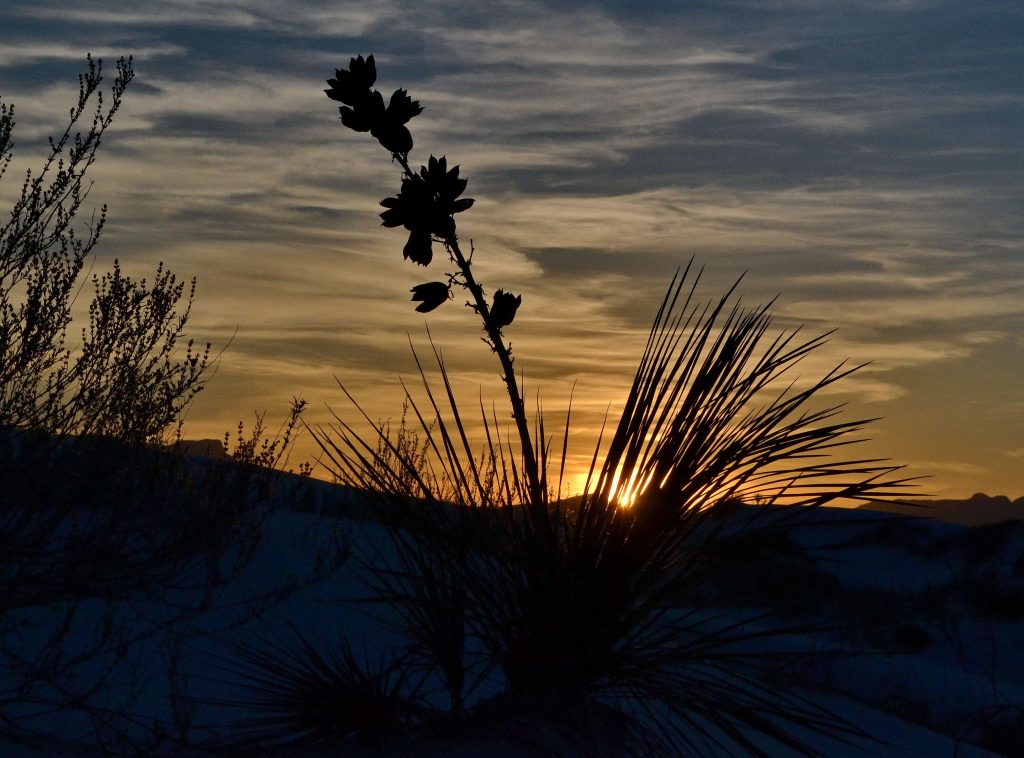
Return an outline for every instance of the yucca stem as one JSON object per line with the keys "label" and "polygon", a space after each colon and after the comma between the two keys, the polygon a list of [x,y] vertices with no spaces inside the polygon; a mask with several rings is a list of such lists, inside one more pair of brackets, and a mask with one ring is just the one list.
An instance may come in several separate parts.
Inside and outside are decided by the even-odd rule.
{"label": "yucca stem", "polygon": [[537,462],[526,417],[525,404],[518,387],[514,369],[514,360],[510,348],[505,345],[502,337],[501,330],[494,325],[482,288],[473,278],[470,263],[464,256],[456,240],[453,236],[446,244],[464,277],[466,287],[473,296],[476,310],[480,315],[492,349],[497,354],[503,370],[503,379],[505,383],[521,443],[525,472],[528,479],[531,505],[538,505],[543,502],[543,496]]}
{"label": "yucca stem", "polygon": [[[442,241],[461,272],[464,287],[469,291],[473,299],[473,307],[481,317],[489,345],[500,361],[507,390],[522,449],[523,467],[527,479],[530,505],[542,505],[544,494],[525,409],[525,404],[516,379],[512,351],[504,342],[500,327],[495,325],[482,288],[473,275],[470,261],[462,252],[455,233]],[[394,152],[393,157],[402,167],[407,177],[414,177],[406,156]]]}

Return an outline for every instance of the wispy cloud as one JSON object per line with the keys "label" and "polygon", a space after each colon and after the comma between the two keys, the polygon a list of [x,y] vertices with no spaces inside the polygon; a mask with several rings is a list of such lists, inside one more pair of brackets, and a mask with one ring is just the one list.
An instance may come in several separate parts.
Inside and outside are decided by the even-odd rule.
{"label": "wispy cloud", "polygon": [[[73,61],[76,66],[80,64],[84,55],[82,47],[61,42],[54,42],[41,37],[36,39],[0,43],[0,67],[28,65],[44,61]],[[181,56],[187,52],[183,46],[166,43],[158,43],[150,46],[134,47],[130,53],[136,60],[145,61],[158,57]],[[128,54],[124,49],[110,46],[88,48],[95,58],[115,59],[119,56]]]}

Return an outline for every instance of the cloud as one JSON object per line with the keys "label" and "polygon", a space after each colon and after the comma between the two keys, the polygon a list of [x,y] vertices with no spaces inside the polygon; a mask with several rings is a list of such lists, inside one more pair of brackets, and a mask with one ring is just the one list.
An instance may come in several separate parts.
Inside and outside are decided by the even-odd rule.
{"label": "cloud", "polygon": [[[521,316],[510,333],[529,382],[550,387],[552,412],[564,406],[571,381],[578,380],[578,428],[593,432],[607,407],[621,398],[669,277],[692,257],[707,270],[701,291],[714,298],[746,271],[740,290],[749,304],[775,297],[779,327],[841,330],[803,371],[810,377],[847,357],[875,362],[846,383],[844,399],[896,417],[911,407],[941,407],[941,391],[924,374],[984,354],[995,368],[1019,364],[1023,344],[987,354],[993,342],[1024,331],[1024,220],[1022,50],[1013,26],[1024,14],[999,2],[648,2],[359,3],[312,0],[207,3],[175,0],[139,10],[123,3],[54,1],[0,9],[0,95],[18,105],[19,169],[44,143],[75,95],[77,69],[87,50],[107,58],[134,52],[139,74],[95,167],[92,199],[112,208],[98,266],[118,255],[131,271],[145,273],[161,259],[201,283],[193,323],[196,335],[222,345],[239,329],[193,419],[198,425],[237,420],[236,401],[271,408],[300,391],[315,403],[336,396],[335,372],[367,394],[374,415],[392,414],[399,391],[393,376],[413,370],[405,334],[420,342],[422,320],[407,301],[410,286],[442,275],[401,261],[401,233],[379,229],[378,201],[397,190],[398,172],[370,139],[342,130],[322,81],[353,54],[375,52],[383,91],[405,86],[427,109],[414,123],[415,160],[442,153],[461,166],[478,205],[459,219],[462,238],[473,242],[481,281],[524,294]],[[475,398],[475,381],[495,388],[496,370],[465,307],[455,301],[429,317],[432,331]]]}
{"label": "cloud", "polygon": [[284,3],[273,0],[210,3],[199,0],[169,0],[138,10],[126,6],[121,2],[100,0],[85,7],[73,3],[61,2],[27,5],[15,10],[15,16],[39,21],[111,26],[134,29],[143,28],[178,27],[236,29],[248,30],[267,29],[284,35],[297,30],[305,30],[314,34],[346,32],[355,35],[364,34],[386,12],[394,13],[395,7],[388,2],[342,4],[300,1]]}
{"label": "cloud", "polygon": [[[0,67],[28,65],[42,61],[73,61],[77,64],[83,60],[85,54],[81,47],[61,42],[54,42],[40,38],[0,44]],[[130,53],[122,49],[111,46],[91,47],[87,50],[96,58],[116,59],[118,56],[131,54],[136,60],[145,61],[160,57],[181,56],[187,51],[182,46],[166,43],[160,43],[149,46],[133,47]]]}

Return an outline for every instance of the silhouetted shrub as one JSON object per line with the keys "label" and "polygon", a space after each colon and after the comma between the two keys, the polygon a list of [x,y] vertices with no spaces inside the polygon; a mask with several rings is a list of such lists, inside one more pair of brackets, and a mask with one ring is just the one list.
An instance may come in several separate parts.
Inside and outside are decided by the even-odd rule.
{"label": "silhouetted shrub", "polygon": [[844,595],[846,591],[836,577],[820,569],[815,562],[786,530],[788,525],[760,527],[744,529],[735,534],[722,536],[708,547],[709,559],[715,562],[704,585],[695,592],[715,604],[736,607],[767,608],[782,616],[805,615],[820,615],[822,610]]}
{"label": "silhouetted shrub", "polygon": [[[39,172],[28,173],[7,222],[0,226],[0,736],[29,743],[55,737],[55,720],[35,717],[55,711],[83,714],[94,724],[96,742],[122,740],[137,686],[120,686],[133,675],[123,653],[147,636],[176,634],[211,606],[216,592],[245,568],[261,538],[272,468],[284,462],[301,406],[297,402],[283,437],[266,438],[261,426],[236,452],[237,463],[189,459],[164,442],[206,379],[210,347],[181,346],[194,292],[160,264],[151,283],[125,276],[116,260],[110,272],[92,278],[93,296],[77,346],[67,339],[79,280],[103,226],[106,208],[76,227],[89,189],[87,174],[133,76],[131,60],[119,60],[109,102],[102,101],[102,64],[90,58],[65,132],[50,142],[50,152]],[[10,163],[14,122],[12,106],[0,103],[0,177]],[[269,595],[246,598],[254,614],[306,578],[274,587]],[[323,563],[325,573],[344,556],[341,552]],[[149,754],[136,744],[133,754]]]}
{"label": "silhouetted shrub", "polygon": [[[301,430],[300,421],[307,404],[304,400],[293,398],[288,417],[272,436],[265,426],[265,412],[257,412],[254,424],[251,430],[246,434],[244,422],[239,421],[233,446],[228,432],[224,434],[223,445],[226,455],[238,464],[273,470],[283,470],[289,463],[290,454],[296,436]],[[312,464],[305,462],[298,464],[298,472],[300,476],[308,477],[312,469]]]}
{"label": "silhouetted shrub", "polygon": [[329,644],[293,629],[286,639],[257,638],[242,642],[224,642],[224,657],[215,660],[212,665],[230,675],[228,680],[247,693],[243,697],[211,700],[212,704],[239,708],[256,714],[232,721],[232,751],[326,747],[377,752],[386,744],[400,743],[423,714],[415,703],[416,685],[407,666],[400,660],[361,661],[344,638]]}
{"label": "silhouetted shrub", "polygon": [[1024,526],[1020,521],[1010,520],[990,524],[968,527],[941,541],[934,547],[933,554],[947,554],[951,552],[962,552],[968,565],[979,564],[995,560],[1004,549],[1024,535]]}
{"label": "silhouetted shrub", "polygon": [[[80,78],[79,95],[62,136],[50,140],[50,153],[37,173],[28,172],[7,222],[0,226],[0,425],[44,430],[54,434],[99,434],[138,443],[158,439],[199,392],[209,363],[209,346],[198,350],[190,339],[179,356],[196,284],[188,288],[160,264],[151,283],[123,275],[117,260],[109,273],[92,277],[93,296],[79,346],[67,343],[71,312],[82,271],[104,227],[105,206],[85,224],[75,227],[90,187],[86,179],[107,128],[111,125],[134,74],[130,60],[119,59],[108,105],[100,91],[102,64],[89,58],[87,70]],[[0,102],[0,179],[11,161],[15,121],[13,106]],[[93,100],[97,103],[90,124],[87,109]],[[89,124],[84,131],[74,131],[83,119]]]}
{"label": "silhouetted shrub", "polygon": [[[29,742],[53,735],[53,719],[35,720],[35,714],[57,708],[87,714],[100,704],[117,712],[128,708],[137,692],[108,687],[108,682],[129,666],[122,652],[134,643],[189,621],[206,610],[218,589],[244,569],[261,537],[263,518],[252,496],[255,483],[240,467],[230,472],[211,462],[191,461],[160,449],[97,436],[57,437],[38,431],[0,430],[0,596],[0,735]],[[97,720],[108,728],[116,718]],[[155,616],[135,610],[148,607]]]}

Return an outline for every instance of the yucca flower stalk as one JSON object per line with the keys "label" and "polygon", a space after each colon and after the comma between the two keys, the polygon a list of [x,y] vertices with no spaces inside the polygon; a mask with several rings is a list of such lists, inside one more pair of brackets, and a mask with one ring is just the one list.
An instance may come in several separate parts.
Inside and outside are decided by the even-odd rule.
{"label": "yucca flower stalk", "polygon": [[413,140],[406,124],[422,112],[422,107],[403,89],[396,89],[385,109],[381,93],[372,89],[377,77],[374,56],[360,56],[350,59],[349,68],[336,70],[336,78],[328,80],[329,88],[325,92],[331,99],[347,104],[340,107],[342,123],[356,131],[370,131],[401,167],[403,175],[400,194],[380,202],[387,209],[381,215],[383,225],[389,227],[403,226],[410,232],[402,256],[426,268],[433,260],[432,245],[435,241],[441,244],[455,270],[445,274],[445,280],[418,285],[412,289],[418,312],[429,312],[447,301],[452,285],[462,286],[470,295],[468,304],[481,319],[486,341],[499,360],[519,439],[523,474],[528,485],[523,502],[540,504],[545,501],[547,493],[541,485],[538,461],[523,398],[518,385],[511,348],[506,342],[502,330],[512,324],[522,298],[498,288],[489,304],[483,287],[476,279],[472,266],[472,249],[467,256],[460,244],[454,215],[469,209],[474,201],[460,196],[467,186],[467,180],[459,177],[459,165],[449,169],[446,158],[431,156],[426,166],[414,171],[409,161]]}

